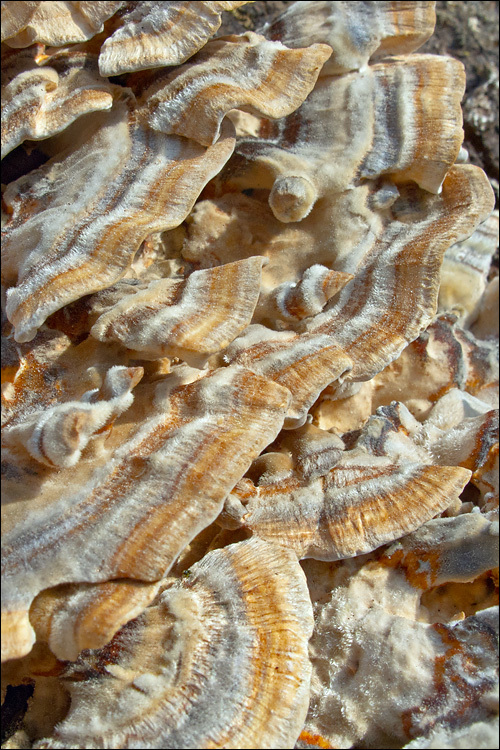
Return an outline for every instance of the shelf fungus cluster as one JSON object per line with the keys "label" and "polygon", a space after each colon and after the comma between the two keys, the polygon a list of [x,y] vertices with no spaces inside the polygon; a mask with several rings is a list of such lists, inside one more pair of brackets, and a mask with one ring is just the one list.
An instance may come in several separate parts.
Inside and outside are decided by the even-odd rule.
{"label": "shelf fungus cluster", "polygon": [[2,155],[6,157],[2,252],[3,320],[2,686],[10,721],[5,748],[277,748],[490,747],[498,712],[496,658],[498,566],[498,280],[490,266],[499,231],[488,178],[461,150],[464,69],[455,59],[418,52],[434,30],[434,2],[296,2],[257,31],[226,35],[223,18],[244,2],[2,2]]}

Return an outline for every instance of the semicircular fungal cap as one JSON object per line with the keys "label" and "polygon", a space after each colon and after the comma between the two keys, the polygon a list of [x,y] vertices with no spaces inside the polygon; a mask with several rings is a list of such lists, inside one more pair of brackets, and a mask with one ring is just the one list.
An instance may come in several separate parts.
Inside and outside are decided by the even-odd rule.
{"label": "semicircular fungal cap", "polygon": [[[233,502],[228,511],[231,518],[261,538],[291,547],[300,558],[311,557],[322,560],[336,560],[367,553],[418,528],[426,521],[447,509],[458,497],[471,475],[469,470],[455,466],[434,466],[430,454],[410,439],[407,425],[381,414],[368,421],[353,449],[339,453],[334,436],[317,428],[304,429],[302,443],[292,436],[281,442],[281,448],[292,447],[292,461],[288,466],[276,461],[276,453],[263,454],[255,463],[266,462],[254,478],[255,467],[251,467],[248,474],[256,483],[245,478],[232,492]],[[414,420],[402,407],[402,418],[411,426]]]}
{"label": "semicircular fungal cap", "polygon": [[428,0],[417,0],[413,2],[392,2],[380,1],[368,3],[348,3],[306,0],[308,1],[291,3],[272,23],[265,25],[263,31],[270,39],[276,39],[293,48],[320,42],[328,44],[333,48],[333,54],[322,70],[322,75],[338,75],[364,66],[372,59],[389,55],[410,53],[419,48],[433,33],[435,22],[435,2]]}
{"label": "semicircular fungal cap", "polygon": [[129,368],[116,366],[107,371],[102,388],[84,393],[80,401],[71,401],[59,404],[40,412],[36,412],[18,424],[5,427],[2,433],[2,444],[5,449],[10,446],[23,445],[31,456],[39,462],[50,467],[68,468],[75,465],[94,433],[104,430],[120,414],[130,407],[133,400],[132,390],[141,379],[144,372],[142,367]]}
{"label": "semicircular fungal cap", "polygon": [[248,327],[245,332],[230,344],[221,357],[224,363],[233,365],[238,364],[267,377],[287,388],[292,395],[285,423],[286,428],[300,427],[306,421],[308,410],[321,392],[327,385],[347,373],[352,368],[352,362],[349,356],[337,345],[333,336],[299,334],[289,331],[272,331],[261,325],[256,324]]}
{"label": "semicircular fungal cap", "polygon": [[37,140],[45,139],[63,130],[80,116],[92,112],[111,108],[116,87],[101,78],[97,71],[97,57],[88,53],[69,49],[46,56],[40,64],[36,63],[31,49],[10,55],[2,65],[2,125],[1,136],[2,158],[26,139]]}
{"label": "semicircular fungal cap", "polygon": [[135,3],[122,20],[122,24],[102,45],[99,61],[101,76],[114,76],[123,73],[157,67],[179,65],[198,51],[216,33],[221,23],[221,15],[224,10],[230,10],[246,4],[246,0],[229,2],[211,1],[192,2],[188,1],[164,2],[150,1]]}
{"label": "semicircular fungal cap", "polygon": [[103,23],[112,16],[125,4],[122,0],[98,2],[84,2],[80,1],[34,2],[2,2],[2,40],[12,47],[27,47],[35,43],[42,43],[53,46],[59,46],[69,43],[83,42],[91,38],[103,29]]}
{"label": "semicircular fungal cap", "polygon": [[479,316],[481,307],[482,298],[487,285],[489,272],[493,256],[499,244],[499,211],[493,211],[479,226],[470,237],[454,244],[446,251],[441,270],[439,297],[439,312],[450,312],[456,315],[463,326],[469,328]]}
{"label": "semicircular fungal cap", "polygon": [[263,290],[259,303],[259,314],[269,319],[278,318],[288,322],[295,322],[319,313],[330,299],[336,295],[354,276],[350,274],[332,270],[320,264],[315,264],[307,268],[298,282],[283,282],[269,291]]}
{"label": "semicircular fungal cap", "polygon": [[[347,376],[347,380],[368,380],[397,358],[410,341],[414,339],[432,322],[437,306],[440,267],[445,250],[460,237],[471,232],[493,207],[493,193],[484,172],[473,165],[460,165],[450,168],[440,195],[432,196],[410,183],[400,189],[400,196],[391,207],[391,221],[376,239],[363,265],[354,278],[340,293],[338,299],[327,309],[304,323],[304,329],[311,333],[333,335],[337,344],[353,359],[354,366]],[[468,211],[464,211],[464,205],[468,205]],[[407,301],[411,294],[411,306]]]}
{"label": "semicircular fungal cap", "polygon": [[193,364],[224,348],[249,325],[259,296],[262,264],[265,259],[261,257],[254,257],[205,270],[195,271],[184,280],[162,279],[150,282],[147,287],[124,297],[107,311],[102,313],[91,329],[92,336],[102,341],[120,341],[130,349],[136,350],[146,357],[177,356]]}
{"label": "semicircular fungal cap", "polygon": [[124,579],[95,584],[65,584],[42,591],[35,599],[30,608],[29,618],[36,633],[36,640],[47,642],[52,652],[58,659],[75,661],[82,650],[100,648],[106,645],[124,624],[138,616],[156,596],[160,583],[146,583]]}
{"label": "semicircular fungal cap", "polygon": [[53,738],[36,743],[37,748],[75,747],[96,748],[111,745],[123,748],[141,747],[190,748],[292,747],[300,732],[308,708],[310,665],[307,646],[312,630],[312,611],[304,575],[293,553],[255,538],[209,553],[172,584],[138,618],[125,626],[105,649],[85,653],[67,669],[67,683],[72,695],[72,706],[66,719],[56,727]]}
{"label": "semicircular fungal cap", "polygon": [[223,174],[220,181],[226,179],[228,188],[265,188],[270,190],[269,202],[275,216],[282,222],[299,221],[308,216],[316,201],[333,193],[340,193],[359,184],[360,180],[374,180],[385,174],[398,183],[413,180],[426,191],[438,193],[448,171],[457,158],[463,138],[460,102],[465,88],[465,73],[462,64],[456,59],[423,54],[391,58],[358,71],[339,76],[321,76],[308,98],[296,111],[276,123],[262,119],[255,136],[239,136],[235,151],[239,159],[238,167]]}
{"label": "semicircular fungal cap", "polygon": [[238,36],[228,36],[210,42],[191,60],[168,75],[165,80],[161,77],[141,97],[149,111],[148,122],[154,129],[191,138],[206,146],[212,145],[219,137],[222,119],[230,110],[238,108],[276,119],[286,116],[298,108],[311,92],[324,62],[332,52],[327,45],[314,45],[304,49],[292,50],[252,32]]}
{"label": "semicircular fungal cap", "polygon": [[452,582],[464,582],[473,581],[486,572],[498,566],[498,525],[478,513],[466,513],[452,518],[437,518],[427,522],[419,529],[391,545],[384,553],[381,560],[384,565],[395,568],[404,575],[414,588],[425,591],[433,587]]}

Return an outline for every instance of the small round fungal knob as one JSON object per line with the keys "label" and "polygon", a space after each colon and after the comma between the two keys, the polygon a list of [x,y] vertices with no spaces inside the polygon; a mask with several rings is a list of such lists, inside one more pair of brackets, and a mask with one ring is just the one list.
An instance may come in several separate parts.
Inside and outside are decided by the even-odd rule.
{"label": "small round fungal knob", "polygon": [[317,198],[317,192],[315,187],[307,178],[300,176],[285,176],[279,178],[275,181],[269,197],[269,204],[273,213],[278,220],[285,223],[300,221],[309,214]]}

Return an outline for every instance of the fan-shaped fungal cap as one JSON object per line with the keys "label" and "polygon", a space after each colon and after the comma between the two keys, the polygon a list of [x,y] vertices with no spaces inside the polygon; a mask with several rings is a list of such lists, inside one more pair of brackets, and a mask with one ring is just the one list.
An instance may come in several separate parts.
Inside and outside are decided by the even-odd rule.
{"label": "fan-shaped fungal cap", "polygon": [[8,187],[4,198],[13,213],[3,232],[4,278],[10,287],[7,293],[7,315],[16,328],[16,341],[30,341],[48,315],[81,296],[106,287],[122,276],[131,263],[142,241],[151,233],[176,226],[184,220],[202,188],[230,156],[234,145],[230,123],[217,144],[207,149],[189,140],[154,132],[141,126],[133,110],[134,102],[130,99],[115,104],[96,133],[62,160],[53,160]]}
{"label": "fan-shaped fungal cap", "polygon": [[[178,555],[194,536],[213,521],[222,508],[223,500],[257,455],[275,438],[283,423],[290,396],[286,388],[241,368],[217,370],[194,383],[173,389],[169,380],[157,386],[156,408],[111,457],[105,455],[94,465],[84,465],[81,475],[61,472],[55,477],[40,476],[37,498],[31,500],[29,517],[23,517],[14,503],[4,506],[3,576],[2,599],[6,622],[26,614],[33,598],[40,590],[66,582],[96,582],[125,577],[148,581],[158,580],[166,573]],[[86,552],[76,557],[71,552],[76,546]]]}
{"label": "fan-shaped fungal cap", "polygon": [[221,359],[227,364],[239,364],[257,373],[265,375],[288,389],[291,393],[292,397],[284,427],[299,427],[304,424],[309,409],[323,388],[351,368],[351,359],[333,342],[332,337],[303,334],[299,335],[289,332],[274,332],[260,325],[252,325],[228,347]]}
{"label": "fan-shaped fungal cap", "polygon": [[165,279],[150,282],[146,288],[124,297],[108,311],[101,315],[91,329],[91,334],[101,341],[119,340],[129,348],[141,352],[145,357],[177,356],[189,362],[196,363],[196,359],[221,350],[249,325],[259,296],[261,269],[264,258],[255,257],[207,270],[194,271],[185,281]]}
{"label": "fan-shaped fungal cap", "polygon": [[332,270],[320,264],[314,264],[307,269],[298,282],[285,282],[275,287],[269,292],[263,291],[259,304],[259,314],[268,319],[278,318],[287,321],[296,321],[319,313],[330,299],[336,295],[353,277],[354,275]]}
{"label": "fan-shaped fungal cap", "polygon": [[[369,421],[353,449],[336,455],[334,466],[329,470],[313,471],[314,444],[308,459],[309,471],[305,474],[289,467],[285,472],[276,462],[277,471],[269,464],[260,475],[255,486],[248,482],[237,485],[233,491],[234,499],[241,502],[240,523],[261,538],[291,547],[300,558],[309,557],[325,560],[333,560],[365,553],[416,529],[423,523],[444,510],[456,499],[470,477],[469,471],[453,466],[432,466],[430,454],[416,446],[407,436],[407,430],[399,423],[394,424],[380,416]],[[321,465],[321,441],[316,438],[318,461]],[[234,508],[230,513],[233,519],[237,517]]]}
{"label": "fan-shaped fungal cap", "polygon": [[20,423],[5,427],[2,433],[3,448],[23,445],[32,457],[37,461],[50,467],[69,468],[77,463],[83,450],[94,433],[103,429],[131,405],[133,398],[131,391],[140,380],[144,372],[142,367],[128,368],[116,366],[108,371],[101,389],[88,392],[83,395],[81,401],[72,401],[58,404],[41,412],[36,412]]}
{"label": "fan-shaped fungal cap", "polygon": [[[39,417],[44,411],[62,406],[70,402],[80,404],[84,402],[99,409],[99,402],[114,402],[115,406],[132,398],[127,393],[138,381],[142,367],[128,367],[129,357],[115,345],[104,347],[90,337],[77,345],[73,345],[71,339],[58,331],[42,329],[33,344],[18,344],[12,347],[11,361],[3,370],[4,385],[2,406],[3,430],[7,432],[15,426],[26,424]],[[26,474],[23,481],[29,481]]]}
{"label": "fan-shaped fungal cap", "polygon": [[256,138],[239,138],[235,152],[241,156],[241,166],[227,174],[228,185],[270,188],[269,202],[275,216],[282,222],[299,221],[308,215],[317,199],[333,192],[342,192],[361,179],[373,179],[387,174],[398,181],[412,180],[425,190],[435,193],[439,191],[447,172],[457,158],[463,138],[460,104],[465,84],[463,66],[454,59],[429,55],[398,57],[369,67],[364,71],[338,76],[321,77],[307,100],[295,113],[275,124],[264,120]]}
{"label": "fan-shaped fungal cap", "polygon": [[[498,443],[498,410],[486,411],[487,405],[485,411],[482,415],[464,419],[446,431],[442,430],[441,435],[433,440],[430,447],[436,462],[440,464],[449,463],[460,465],[475,471],[486,462],[489,453]],[[451,396],[457,393],[452,391],[447,396]],[[440,407],[440,401],[435,408]],[[443,399],[449,401],[445,395]],[[442,408],[446,409],[444,403]],[[432,412],[429,422],[433,416]]]}
{"label": "fan-shaped fungal cap", "polygon": [[290,451],[295,471],[306,480],[314,479],[320,476],[325,476],[341,459],[344,448],[344,443],[338,435],[319,429],[311,424],[307,424],[290,432],[282,432],[273,445],[282,450]]}
{"label": "fan-shaped fungal cap", "polygon": [[[444,251],[457,239],[470,232],[492,209],[492,191],[482,170],[469,166],[457,166],[450,170],[445,180],[441,194],[431,197],[413,186],[401,187],[401,196],[391,207],[393,220],[377,241],[363,268],[341,292],[336,303],[307,322],[305,328],[311,333],[333,335],[337,344],[353,359],[354,365],[346,379],[353,380],[366,380],[374,376],[400,354],[404,347],[417,336],[431,321],[436,309],[440,267]],[[410,306],[405,301],[411,293],[413,302]],[[463,204],[470,205],[470,210],[464,214]]]}
{"label": "fan-shaped fungal cap", "polygon": [[498,506],[498,410],[492,410],[488,404],[465,392],[454,389],[444,395],[436,404],[423,425],[414,419],[403,404],[393,402],[390,406],[379,407],[375,416],[370,417],[356,444],[378,455],[398,456],[399,460],[415,460],[418,455],[424,462],[431,461],[434,465],[460,466],[473,471],[471,482],[481,491],[482,499],[478,503],[485,512]]}
{"label": "fan-shaped fungal cap", "polygon": [[126,72],[182,63],[198,51],[218,29],[221,23],[221,12],[247,4],[240,1],[228,2],[212,1],[192,2],[183,0],[176,2],[159,2],[155,0],[150,0],[143,2],[135,3],[131,10],[124,18],[121,26],[102,45],[99,63],[101,75],[112,76]]}
{"label": "fan-shaped fungal cap", "polygon": [[[499,456],[499,422],[498,409],[490,409],[489,405],[469,395],[455,390],[449,392],[437,402],[422,430],[435,462],[439,464],[453,463],[474,471],[470,482],[481,491],[481,506],[484,513],[498,508],[499,494],[498,460]],[[460,412],[460,401],[464,404],[465,417],[449,420],[449,416]],[[468,416],[466,412],[472,412],[473,416]]]}
{"label": "fan-shaped fungal cap", "polygon": [[86,654],[66,671],[73,701],[68,717],[55,729],[54,738],[36,743],[37,748],[75,747],[96,748],[111,745],[116,747],[215,748],[287,748],[293,745],[303,724],[308,705],[310,665],[306,646],[312,631],[312,612],[304,576],[293,553],[254,538],[208,554],[188,571],[186,576],[166,589],[142,615],[119,631],[108,648]]}
{"label": "fan-shaped fungal cap", "polygon": [[155,597],[160,584],[156,583],[151,584],[128,580],[119,580],[96,584],[69,584],[42,591],[34,600],[30,609],[30,620],[36,632],[37,641],[47,641],[52,652],[60,659],[75,661],[82,650],[100,648],[108,643],[121,626],[138,616]]}
{"label": "fan-shaped fungal cap", "polygon": [[[454,467],[408,466],[383,466],[374,460],[371,468],[357,463],[350,457],[342,461],[326,478],[317,480],[303,488],[293,480],[259,488],[257,501],[247,503],[244,524],[262,538],[278,541],[291,546],[299,556],[327,560],[333,560],[366,553],[418,527],[425,521],[446,509],[459,494],[471,475]],[[273,496],[274,506],[270,508],[270,496]]]}
{"label": "fan-shaped fungal cap", "polygon": [[322,71],[322,75],[336,75],[365,66],[371,58],[389,55],[409,53],[419,48],[433,33],[435,22],[435,3],[427,0],[418,0],[414,2],[329,2],[309,1],[293,3],[274,21],[263,29],[269,39],[278,39],[288,46],[295,47],[305,46],[315,42],[325,42],[333,48],[333,54]]}
{"label": "fan-shaped fungal cap", "polygon": [[392,545],[385,551],[381,561],[385,564],[394,566],[403,571],[408,581],[416,588],[423,590],[446,583],[473,581],[487,571],[498,567],[498,523],[491,522],[478,513],[470,513],[451,518],[433,519],[411,534]]}
{"label": "fan-shaped fungal cap", "polygon": [[65,2],[2,2],[2,41],[6,40],[7,44],[12,47],[27,47],[35,42],[39,42],[54,46],[84,41],[89,39],[102,30],[104,22],[126,3],[121,1],[87,2],[81,0]]}
{"label": "fan-shaped fungal cap", "polygon": [[[313,88],[323,63],[332,52],[327,45],[313,45],[305,49],[291,50],[278,43],[269,42],[263,37],[252,32],[239,36],[229,36],[207,43],[201,52],[183,66],[153,85],[152,91],[146,91],[144,95],[150,113],[148,122],[154,129],[191,138],[206,146],[212,145],[219,138],[221,121],[231,109],[240,108],[275,119],[291,114],[302,103]],[[249,71],[243,76],[242,71]]]}
{"label": "fan-shaped fungal cap", "polygon": [[27,24],[37,8],[41,4],[40,0],[25,0],[25,2],[17,2],[10,0],[2,3],[1,8],[1,41],[13,36],[20,30],[26,27]]}
{"label": "fan-shaped fungal cap", "polygon": [[97,71],[97,59],[92,55],[79,51],[66,50],[51,55],[40,65],[36,64],[32,54],[23,52],[10,56],[2,67],[3,86],[2,91],[2,158],[26,139],[45,139],[63,130],[78,117],[89,112],[111,109],[115,87],[100,78]]}

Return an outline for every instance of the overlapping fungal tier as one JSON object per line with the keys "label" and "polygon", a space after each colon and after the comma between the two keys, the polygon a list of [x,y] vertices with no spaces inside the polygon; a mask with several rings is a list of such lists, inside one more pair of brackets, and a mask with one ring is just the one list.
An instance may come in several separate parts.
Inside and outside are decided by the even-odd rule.
{"label": "overlapping fungal tier", "polygon": [[328,43],[332,48],[332,56],[322,70],[322,75],[336,75],[362,68],[371,60],[390,55],[407,54],[416,50],[433,34],[435,23],[434,1],[418,0],[414,2],[389,2],[385,1],[366,3],[359,2],[337,3],[320,0],[302,0],[289,5],[281,15],[265,27],[268,38],[281,40],[285,44],[293,48],[302,46],[301,41]]}
{"label": "overlapping fungal tier", "polygon": [[[87,481],[72,482],[71,471],[66,475],[59,471],[55,487],[52,475],[41,476],[38,496],[31,505],[30,516],[24,523],[14,517],[12,528],[6,522],[3,541],[3,573],[5,581],[3,607],[5,635],[9,634],[11,617],[18,621],[24,611],[26,635],[29,639],[29,609],[34,596],[44,589],[66,582],[101,582],[118,578],[155,581],[166,574],[183,548],[219,514],[225,497],[256,456],[275,438],[282,426],[289,399],[288,389],[240,368],[223,368],[173,391],[170,383],[159,383],[149,395],[154,404],[151,414],[111,455],[104,449],[93,465],[86,464]],[[29,557],[34,536],[37,540],[37,552],[28,572],[20,562],[20,553]],[[29,440],[40,439],[35,448],[43,452],[43,429],[36,422]],[[68,441],[83,428],[74,420],[61,439]],[[78,562],[74,560],[71,550],[74,544],[87,549]],[[68,536],[68,517],[73,528]]]}
{"label": "overlapping fungal tier", "polygon": [[2,148],[10,163],[34,145],[47,161],[6,185],[2,256],[5,315],[2,324],[3,471],[2,646],[5,685],[30,684],[35,688],[16,746],[98,748],[391,747],[491,726],[495,683],[494,617],[497,600],[498,430],[498,283],[489,270],[498,224],[488,180],[481,169],[463,162],[460,103],[465,79],[461,64],[450,58],[415,53],[433,32],[434,2],[296,2],[256,32],[225,36],[223,14],[245,2],[2,2],[3,75]]}
{"label": "overlapping fungal tier", "polygon": [[97,56],[81,50],[67,51],[61,54],[56,50],[48,56],[35,48],[27,48],[7,54],[2,64],[2,129],[1,134],[2,158],[24,141],[45,139],[63,130],[80,116],[91,112],[110,109],[113,104],[113,86],[98,75]]}
{"label": "overlapping fungal tier", "polygon": [[165,581],[161,592],[143,614],[123,627],[104,649],[91,651],[67,667],[65,678],[73,697],[71,712],[51,740],[35,743],[38,748],[119,746],[140,747],[219,747],[238,748],[254,744],[261,747],[286,748],[295,741],[307,713],[311,667],[306,646],[313,628],[312,608],[303,572],[294,553],[254,538],[210,552],[178,581]]}

